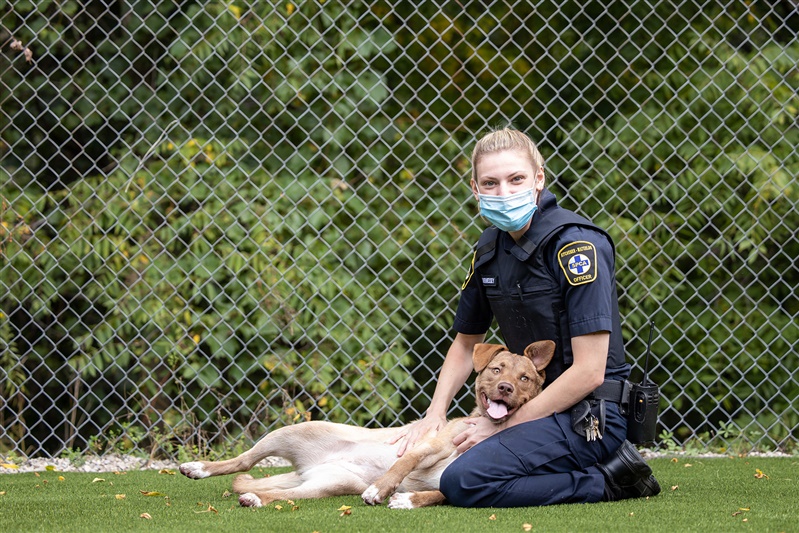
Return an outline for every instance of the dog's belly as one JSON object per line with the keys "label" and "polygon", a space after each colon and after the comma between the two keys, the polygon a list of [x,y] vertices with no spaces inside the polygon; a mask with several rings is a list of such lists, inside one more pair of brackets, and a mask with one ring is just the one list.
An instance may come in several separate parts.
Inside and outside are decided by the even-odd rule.
{"label": "dog's belly", "polygon": [[337,449],[333,449],[330,453],[321,457],[317,461],[305,468],[299,468],[301,476],[312,475],[314,470],[321,469],[328,471],[330,467],[341,469],[354,474],[365,482],[370,484],[384,474],[398,460],[397,453],[400,444],[389,444],[378,442],[342,442]]}

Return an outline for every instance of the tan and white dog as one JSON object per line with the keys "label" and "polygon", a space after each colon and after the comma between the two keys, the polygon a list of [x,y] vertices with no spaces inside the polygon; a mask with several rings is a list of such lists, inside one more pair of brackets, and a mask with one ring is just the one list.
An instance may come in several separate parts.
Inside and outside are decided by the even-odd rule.
{"label": "tan and white dog", "polygon": [[[441,504],[446,499],[438,489],[441,472],[459,455],[451,440],[468,426],[468,418],[457,418],[452,420],[438,433],[419,442],[401,457],[397,457],[398,444],[388,444],[405,431],[405,427],[374,429],[321,421],[311,421],[281,428],[266,435],[249,450],[233,459],[215,462],[197,461],[180,464],[181,474],[193,479],[248,471],[267,456],[282,456],[293,464],[294,471],[260,479],[244,474],[234,479],[233,490],[240,495],[240,505],[258,507],[274,501],[361,494],[365,503],[373,505],[381,503],[393,494],[388,507],[405,509]],[[471,416],[485,416],[497,423],[503,422],[521,406],[540,392],[545,378],[544,369],[554,355],[555,344],[551,341],[541,341],[528,345],[523,357],[511,353],[503,346],[478,343],[473,352],[474,367],[478,374],[475,383],[477,405]]]}

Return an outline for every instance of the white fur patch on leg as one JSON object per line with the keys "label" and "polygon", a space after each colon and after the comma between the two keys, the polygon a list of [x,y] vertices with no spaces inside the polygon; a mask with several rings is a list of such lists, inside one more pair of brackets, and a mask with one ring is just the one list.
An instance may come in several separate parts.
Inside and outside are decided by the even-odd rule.
{"label": "white fur patch on leg", "polygon": [[369,505],[379,505],[383,501],[378,499],[379,490],[373,483],[363,492],[361,496],[364,502]]}
{"label": "white fur patch on leg", "polygon": [[413,509],[414,507],[411,501],[411,497],[414,493],[405,492],[407,493],[396,493],[392,495],[388,504],[388,507],[392,509]]}
{"label": "white fur patch on leg", "polygon": [[245,493],[240,495],[239,500],[240,505],[244,507],[262,507],[262,503],[260,499],[256,494],[252,493]]}
{"label": "white fur patch on leg", "polygon": [[205,470],[203,464],[200,462],[196,461],[194,462],[189,462],[181,464],[179,467],[180,472],[184,475],[192,479],[200,479],[208,477],[212,474]]}

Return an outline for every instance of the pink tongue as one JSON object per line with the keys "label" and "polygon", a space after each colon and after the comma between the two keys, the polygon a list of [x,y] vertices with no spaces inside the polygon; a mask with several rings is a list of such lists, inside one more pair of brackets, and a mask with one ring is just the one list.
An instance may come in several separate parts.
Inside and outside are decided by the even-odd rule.
{"label": "pink tongue", "polygon": [[508,413],[507,406],[503,403],[495,402],[489,399],[489,404],[487,412],[490,417],[494,419],[499,419],[505,417]]}

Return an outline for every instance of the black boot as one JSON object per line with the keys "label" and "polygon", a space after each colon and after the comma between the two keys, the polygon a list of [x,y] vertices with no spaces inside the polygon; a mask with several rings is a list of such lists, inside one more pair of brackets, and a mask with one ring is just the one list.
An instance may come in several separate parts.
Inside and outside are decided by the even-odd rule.
{"label": "black boot", "polygon": [[605,463],[596,465],[605,477],[606,483],[603,501],[611,501],[652,496],[659,494],[661,489],[657,481],[652,474],[651,469],[637,450],[629,441],[625,440],[614,455]]}

